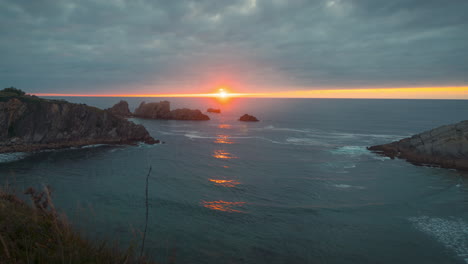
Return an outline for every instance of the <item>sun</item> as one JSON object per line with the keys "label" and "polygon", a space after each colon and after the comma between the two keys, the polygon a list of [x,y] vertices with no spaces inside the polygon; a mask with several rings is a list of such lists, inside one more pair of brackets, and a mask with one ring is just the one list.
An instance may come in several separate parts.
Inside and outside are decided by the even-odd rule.
{"label": "sun", "polygon": [[217,96],[220,98],[227,98],[228,96],[227,90],[226,92],[223,88],[220,88]]}

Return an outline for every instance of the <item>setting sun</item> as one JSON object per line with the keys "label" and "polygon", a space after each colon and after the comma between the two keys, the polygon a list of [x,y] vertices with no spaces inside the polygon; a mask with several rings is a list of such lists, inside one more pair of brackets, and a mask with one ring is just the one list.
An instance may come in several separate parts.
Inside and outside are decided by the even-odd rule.
{"label": "setting sun", "polygon": [[224,98],[228,97],[228,93],[222,88],[220,88],[218,93],[218,97],[220,98]]}

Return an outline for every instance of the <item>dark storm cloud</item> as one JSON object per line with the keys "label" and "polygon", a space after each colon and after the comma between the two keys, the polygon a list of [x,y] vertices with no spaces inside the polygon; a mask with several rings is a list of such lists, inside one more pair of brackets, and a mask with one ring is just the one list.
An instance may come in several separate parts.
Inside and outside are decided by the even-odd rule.
{"label": "dark storm cloud", "polygon": [[429,0],[325,0],[321,1],[299,0],[240,0],[230,1],[208,0],[195,1],[105,0],[0,0],[0,84],[5,87],[12,85],[33,92],[126,92],[130,86],[142,92],[182,92],[228,80],[243,86],[276,89],[293,88],[302,89],[318,87],[346,87],[452,85],[466,85],[468,81],[468,0],[437,1]]}

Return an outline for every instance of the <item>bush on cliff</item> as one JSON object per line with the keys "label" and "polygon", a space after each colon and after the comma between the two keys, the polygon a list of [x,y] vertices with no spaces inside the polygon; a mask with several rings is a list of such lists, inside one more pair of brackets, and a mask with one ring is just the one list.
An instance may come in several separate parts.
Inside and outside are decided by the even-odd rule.
{"label": "bush on cliff", "polygon": [[66,220],[56,212],[50,200],[50,191],[47,187],[44,192],[38,192],[31,188],[25,193],[31,196],[33,202],[30,206],[9,192],[0,191],[0,263],[110,263],[153,263],[135,256],[135,250],[131,247],[123,252],[116,246],[110,246],[104,242],[100,243],[91,242],[85,239],[70,227]]}
{"label": "bush on cliff", "polygon": [[2,95],[19,96],[24,96],[26,93],[23,91],[14,87],[7,87],[9,88],[5,88],[1,90],[0,89],[0,94]]}

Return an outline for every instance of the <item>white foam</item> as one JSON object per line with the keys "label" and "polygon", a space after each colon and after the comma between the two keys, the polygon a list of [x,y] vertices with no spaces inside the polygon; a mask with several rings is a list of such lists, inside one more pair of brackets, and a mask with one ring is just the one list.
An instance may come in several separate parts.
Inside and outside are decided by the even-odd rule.
{"label": "white foam", "polygon": [[287,128],[283,128],[275,127],[272,125],[267,126],[262,128],[253,128],[250,130],[257,130],[261,131],[265,130],[276,131],[286,131],[295,132],[304,133],[308,133],[311,131],[308,129],[303,129]]}
{"label": "white foam", "polygon": [[350,188],[357,189],[365,189],[365,187],[363,186],[356,186],[345,184],[337,184],[333,185],[334,187],[339,188],[346,189]]}
{"label": "white foam", "polygon": [[107,146],[107,144],[95,144],[91,145],[87,145],[80,147],[84,149],[89,148],[95,148],[105,146]]}
{"label": "white foam", "polygon": [[332,150],[330,151],[334,154],[340,155],[357,156],[366,156],[371,157],[376,160],[377,160],[383,161],[391,159],[389,157],[381,156],[375,154],[371,152],[364,146],[344,146]]}
{"label": "white foam", "polygon": [[28,153],[20,152],[17,152],[13,153],[8,153],[0,154],[0,163],[7,163],[17,161],[25,158],[29,155]]}
{"label": "white foam", "polygon": [[305,145],[324,146],[329,146],[329,144],[328,143],[324,143],[323,141],[311,138],[300,138],[290,137],[286,139],[287,144],[288,143],[298,145]]}
{"label": "white foam", "polygon": [[446,247],[452,250],[460,257],[464,259],[467,264],[468,262],[468,224],[461,219],[452,218],[450,219],[436,218],[425,216],[418,217],[412,217],[408,220],[413,223],[417,229],[423,232],[432,236]]}

